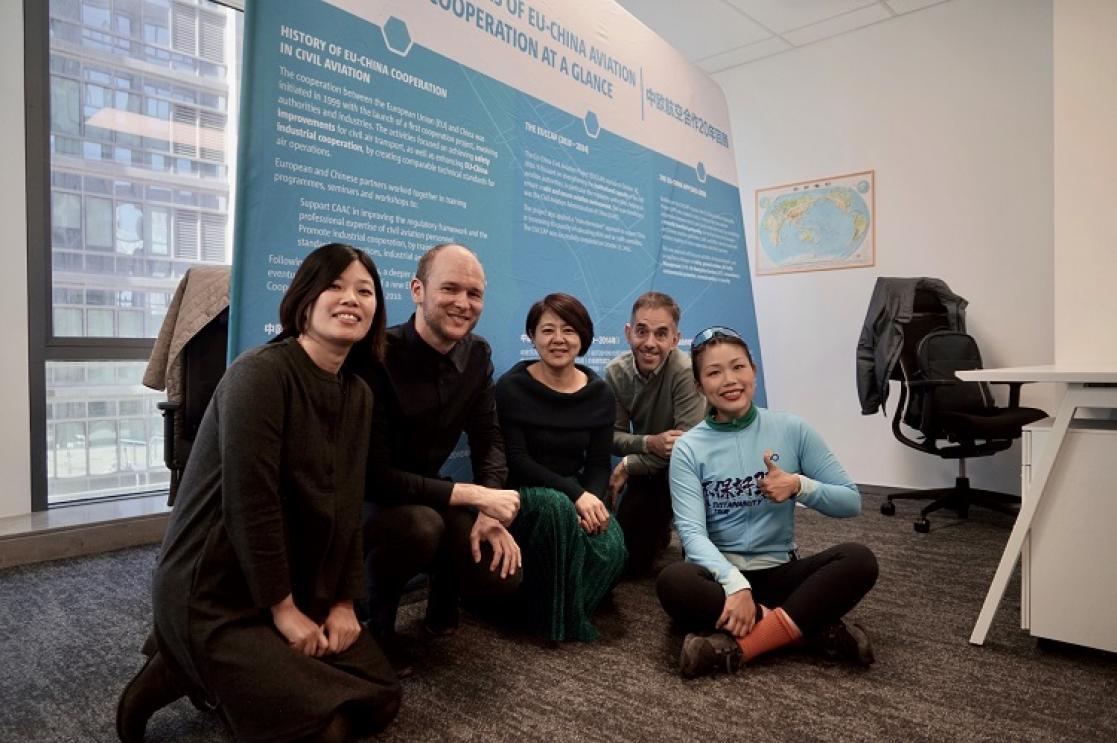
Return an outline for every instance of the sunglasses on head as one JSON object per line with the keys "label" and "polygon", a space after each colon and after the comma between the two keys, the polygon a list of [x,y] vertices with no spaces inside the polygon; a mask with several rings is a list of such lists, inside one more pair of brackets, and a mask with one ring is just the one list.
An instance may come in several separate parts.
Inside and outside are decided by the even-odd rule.
{"label": "sunglasses on head", "polygon": [[743,339],[738,332],[730,328],[723,326],[712,326],[697,333],[692,340],[691,347],[692,352],[697,350],[715,338],[719,337],[735,339],[744,343]]}

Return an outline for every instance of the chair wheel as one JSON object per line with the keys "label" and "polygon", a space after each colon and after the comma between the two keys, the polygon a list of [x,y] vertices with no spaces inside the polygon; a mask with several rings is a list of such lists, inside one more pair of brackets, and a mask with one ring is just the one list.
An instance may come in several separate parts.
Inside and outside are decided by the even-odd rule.
{"label": "chair wheel", "polygon": [[886,501],[880,505],[880,510],[881,514],[887,516],[892,516],[896,513],[896,508],[894,503],[890,501]]}
{"label": "chair wheel", "polygon": [[930,524],[929,520],[925,518],[922,518],[915,521],[913,525],[914,531],[921,533],[929,533],[930,529]]}

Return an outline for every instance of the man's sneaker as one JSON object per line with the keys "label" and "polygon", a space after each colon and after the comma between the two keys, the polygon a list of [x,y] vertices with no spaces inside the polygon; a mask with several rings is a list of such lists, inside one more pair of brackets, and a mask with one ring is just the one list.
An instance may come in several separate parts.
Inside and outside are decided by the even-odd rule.
{"label": "man's sneaker", "polygon": [[[368,632],[385,657],[399,679],[407,678],[414,673],[414,667],[413,656],[409,648],[405,647],[406,640],[395,632],[394,626],[390,625],[386,628],[382,623],[371,621],[365,626]],[[392,612],[393,619],[396,612]]]}
{"label": "man's sneaker", "polygon": [[429,618],[424,618],[421,624],[422,629],[425,635],[430,638],[442,638],[449,637],[455,634],[458,628],[458,623],[454,621],[444,625],[436,623]]}
{"label": "man's sneaker", "polygon": [[706,636],[693,633],[687,635],[684,640],[679,662],[680,672],[683,677],[688,679],[720,672],[735,673],[742,663],[742,653],[736,639],[729,634],[719,631]]}
{"label": "man's sneaker", "polygon": [[436,577],[432,576],[427,598],[427,605],[422,626],[430,636],[441,637],[452,635],[459,625],[460,620],[459,597],[456,585],[448,582],[442,582]]}
{"label": "man's sneaker", "polygon": [[410,648],[405,646],[405,640],[394,633],[390,637],[382,638],[376,638],[377,643],[398,679],[408,678],[414,674],[414,656]]}
{"label": "man's sneaker", "polygon": [[864,667],[871,665],[875,660],[870,640],[866,632],[860,625],[839,621],[809,638],[807,643],[810,648],[828,659],[849,662]]}

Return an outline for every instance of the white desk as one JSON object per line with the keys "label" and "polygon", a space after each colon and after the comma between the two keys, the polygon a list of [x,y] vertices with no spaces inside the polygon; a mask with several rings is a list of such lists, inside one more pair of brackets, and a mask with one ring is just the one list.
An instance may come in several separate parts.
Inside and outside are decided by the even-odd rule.
{"label": "white desk", "polygon": [[1001,382],[1045,382],[1067,384],[1067,390],[1058,407],[1051,430],[1051,440],[1046,444],[1038,462],[1033,463],[1031,480],[1033,496],[1023,503],[970,638],[971,643],[979,645],[983,644],[994,615],[999,605],[1032,524],[1037,506],[1043,498],[1048,480],[1071,422],[1079,408],[1100,408],[1117,409],[1117,368],[1056,365],[975,370],[957,372],[958,377],[966,381]]}

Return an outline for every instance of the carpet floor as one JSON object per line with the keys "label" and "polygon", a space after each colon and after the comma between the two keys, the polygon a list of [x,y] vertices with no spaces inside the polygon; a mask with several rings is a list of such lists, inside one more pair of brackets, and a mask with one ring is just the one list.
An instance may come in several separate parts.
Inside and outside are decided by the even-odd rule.
{"label": "carpet floor", "polygon": [[[403,681],[403,711],[378,741],[748,741],[1117,741],[1117,655],[1033,639],[1019,628],[1019,578],[1013,579],[983,648],[966,642],[1011,528],[1011,519],[974,510],[967,521],[937,515],[930,534],[916,534],[910,526],[918,504],[902,502],[894,519],[879,515],[880,495],[869,492],[860,519],[835,520],[801,509],[797,525],[801,551],[808,554],[845,540],[866,543],[877,554],[881,569],[877,586],[851,616],[871,632],[877,661],[869,671],[836,665],[795,650],[764,658],[737,674],[683,682],[674,671],[682,637],[673,633],[648,580],[621,583],[597,615],[598,643],[553,645],[526,637],[511,637],[466,614],[456,635],[435,640],[423,640],[418,626],[423,604],[414,602],[401,610],[401,633],[415,659],[415,674]],[[0,741],[113,741],[116,696],[142,663],[139,648],[150,624],[150,577],[157,549],[147,547],[0,571]],[[148,728],[147,740],[189,743],[232,739],[216,719],[181,701],[156,714]],[[666,559],[679,559],[675,545]]]}

